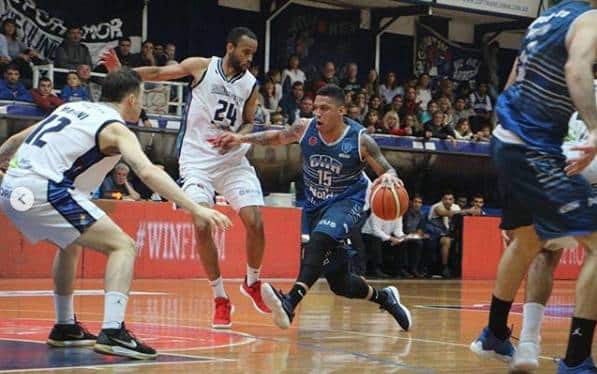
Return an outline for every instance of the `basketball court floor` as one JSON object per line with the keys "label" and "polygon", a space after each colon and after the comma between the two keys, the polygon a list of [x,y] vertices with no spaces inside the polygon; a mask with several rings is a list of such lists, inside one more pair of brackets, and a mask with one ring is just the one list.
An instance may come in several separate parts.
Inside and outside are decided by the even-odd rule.
{"label": "basketball court floor", "polygon": [[[433,280],[389,281],[377,285],[393,284],[398,286],[404,303],[410,307],[414,320],[412,332],[401,332],[388,314],[379,311],[373,303],[342,298],[332,295],[325,281],[317,283],[303,302],[290,330],[281,330],[274,326],[268,317],[258,314],[238,289],[241,280],[227,282],[227,290],[236,308],[232,330],[215,331],[209,328],[212,304],[210,288],[205,280],[135,280],[127,311],[127,325],[140,338],[159,350],[162,355],[155,361],[134,361],[96,354],[90,349],[49,349],[44,342],[53,323],[52,280],[0,279],[0,373],[24,372],[79,373],[391,373],[507,373],[506,365],[496,361],[479,361],[467,348],[486,322],[492,282],[480,281],[439,281]],[[574,299],[574,282],[557,282],[543,329],[543,354],[539,373],[554,373],[556,368],[554,357],[564,354]],[[79,280],[75,303],[77,317],[94,333],[98,331],[103,311],[102,280]],[[521,304],[515,304],[510,322],[514,324],[514,336],[519,335]],[[275,281],[275,285],[285,290],[291,285],[290,281]]]}

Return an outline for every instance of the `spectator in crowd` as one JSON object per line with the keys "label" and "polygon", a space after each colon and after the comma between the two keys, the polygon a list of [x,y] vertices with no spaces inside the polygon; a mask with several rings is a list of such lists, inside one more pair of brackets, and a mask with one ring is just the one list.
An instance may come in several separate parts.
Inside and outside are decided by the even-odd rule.
{"label": "spectator in crowd", "polygon": [[484,196],[478,193],[473,196],[472,207],[474,209],[472,209],[469,214],[474,215],[486,215],[486,213],[483,209],[484,205]]}
{"label": "spectator in crowd", "polygon": [[364,120],[364,118],[368,111],[368,107],[367,100],[366,92],[362,91],[361,91],[355,94],[354,97],[354,102],[359,108],[361,112],[361,118],[363,118],[362,123]]}
{"label": "spectator in crowd", "polygon": [[124,37],[118,40],[118,46],[114,49],[123,67],[124,66],[132,66],[132,59],[133,55],[131,52],[131,47],[132,45],[130,37]]}
{"label": "spectator in crowd", "polygon": [[322,87],[328,84],[333,84],[337,85],[339,84],[338,80],[336,76],[336,71],[335,64],[330,61],[325,63],[322,71],[322,75],[321,79],[313,84],[313,91],[316,92]]}
{"label": "spectator in crowd", "polygon": [[281,93],[276,91],[276,85],[272,80],[268,78],[259,88],[259,92],[260,100],[264,108],[268,110],[270,113],[277,111],[281,97]]}
{"label": "spectator in crowd", "polygon": [[399,248],[400,252],[406,253],[408,267],[406,271],[416,278],[423,278],[424,274],[422,256],[424,247],[423,240],[428,236],[425,232],[425,218],[421,210],[423,204],[423,200],[421,194],[415,193],[412,197],[408,209],[403,218],[403,227],[405,233],[410,240],[405,240]]}
{"label": "spectator in crowd", "polygon": [[378,96],[371,96],[369,101],[368,108],[369,110],[373,109],[376,110],[381,113],[383,112],[382,103],[382,101],[380,97]]}
{"label": "spectator in crowd", "polygon": [[454,101],[453,84],[453,83],[449,78],[445,78],[441,80],[438,91],[436,94],[435,98],[438,99],[442,97],[446,97],[452,102]]}
{"label": "spectator in crowd", "polygon": [[0,67],[5,68],[7,64],[9,64],[11,60],[11,58],[8,51],[8,47],[7,40],[4,34],[0,33]]}
{"label": "spectator in crowd", "polygon": [[[273,82],[274,82],[276,95],[279,97],[279,100],[288,93],[284,91],[281,82],[282,76],[280,70],[276,69],[271,69],[266,75],[266,80],[269,79]],[[292,85],[291,84],[290,90],[292,89]],[[304,88],[304,84],[303,82],[303,86]]]}
{"label": "spectator in crowd", "polygon": [[62,89],[61,94],[61,98],[66,102],[85,101],[89,101],[91,100],[88,89],[82,86],[79,76],[76,72],[72,71],[72,72],[67,73],[67,85]]}
{"label": "spectator in crowd", "polygon": [[32,97],[30,93],[26,88],[24,84],[20,80],[20,75],[18,67],[14,64],[10,64],[6,69],[4,76],[4,80],[0,80],[0,99],[5,100],[15,100],[31,102],[33,101]]}
{"label": "spectator in crowd", "polygon": [[358,91],[361,89],[361,85],[358,81],[358,65],[354,62],[347,65],[345,78],[341,81],[340,86],[345,91]]}
{"label": "spectator in crowd", "polygon": [[300,107],[299,118],[313,118],[314,116],[313,110],[314,106],[313,101],[310,97],[305,96],[301,101]]}
{"label": "spectator in crowd", "polygon": [[396,95],[389,104],[385,106],[385,111],[390,111],[390,110],[394,111],[398,113],[401,113],[402,109],[404,103],[403,98],[401,95]]}
{"label": "spectator in crowd", "polygon": [[363,122],[363,126],[366,128],[368,133],[374,133],[378,132],[381,128],[381,124],[379,122],[379,115],[378,111],[374,110],[369,110],[371,111],[368,111]]}
{"label": "spectator in crowd", "polygon": [[379,80],[379,76],[376,70],[375,69],[371,69],[368,74],[364,85],[363,86],[369,96],[381,96],[380,89]]}
{"label": "spectator in crowd", "polygon": [[418,80],[416,76],[412,75],[411,74],[403,83],[404,95],[406,96],[408,89],[411,88],[415,89],[416,92],[416,87],[418,83]]}
{"label": "spectator in crowd", "polygon": [[382,271],[382,262],[383,248],[384,243],[394,246],[399,245],[404,235],[402,227],[402,217],[392,221],[383,220],[371,214],[363,226],[362,231],[362,235],[368,257],[366,274],[373,277],[380,278],[386,278],[389,276]]}
{"label": "spectator in crowd", "polygon": [[415,115],[406,115],[403,119],[401,128],[402,136],[417,136],[417,134],[422,134],[424,129],[422,124],[420,123]]}
{"label": "spectator in crowd", "polygon": [[486,82],[482,82],[478,85],[478,89],[471,94],[470,94],[469,98],[472,110],[474,111],[474,115],[470,119],[472,128],[475,133],[480,130],[482,125],[487,122],[491,120],[492,113],[493,109],[490,97],[488,94],[488,86]]}
{"label": "spectator in crowd", "polygon": [[[89,101],[95,101],[92,94],[91,85],[91,70],[90,66],[85,64],[80,64],[82,65],[77,66],[76,72],[80,81],[80,86],[87,91],[87,96],[89,97]],[[100,91],[96,93],[98,100],[101,93],[101,86],[99,89]]]}
{"label": "spectator in crowd", "polygon": [[380,87],[380,94],[385,104],[390,104],[397,95],[404,96],[404,92],[403,88],[399,86],[397,80],[395,72],[389,72],[386,76],[384,83]]}
{"label": "spectator in crowd", "polygon": [[78,65],[85,64],[89,66],[93,65],[89,49],[85,45],[81,43],[82,35],[82,29],[78,26],[70,26],[67,31],[67,35],[63,42],[56,48],[54,63],[56,67],[69,69],[74,71]]}
{"label": "spectator in crowd", "polygon": [[166,63],[168,57],[166,56],[164,45],[157,42],[154,46],[154,52],[153,50],[154,58],[155,62],[157,66],[164,66]]}
{"label": "spectator in crowd", "polygon": [[300,103],[304,96],[304,84],[298,81],[293,83],[291,93],[282,97],[279,104],[283,114],[286,118],[289,124],[293,124],[296,120],[299,109]]}
{"label": "spectator in crowd", "polygon": [[446,278],[450,278],[452,273],[448,266],[448,261],[450,252],[454,238],[453,216],[461,213],[460,207],[454,203],[454,195],[450,192],[445,192],[442,197],[441,201],[434,204],[431,208],[428,215],[428,223],[425,230],[429,232],[434,248],[439,248],[441,263],[441,275]]}
{"label": "spectator in crowd", "polygon": [[481,130],[480,130],[474,135],[474,139],[477,141],[482,142],[490,142],[491,138],[491,134],[492,128],[490,124],[486,123],[481,126]]}
{"label": "spectator in crowd", "polygon": [[399,113],[402,117],[408,114],[418,115],[420,112],[420,104],[417,100],[416,88],[412,87],[408,87],[406,90],[406,94],[405,98],[404,103]]}
{"label": "spectator in crowd", "polygon": [[469,98],[472,91],[470,87],[470,85],[468,81],[462,81],[458,86],[455,95],[458,98],[463,98],[465,102],[465,103],[464,107],[469,108],[470,105]]}
{"label": "spectator in crowd", "polygon": [[399,125],[400,123],[399,115],[394,111],[389,111],[384,114],[381,124],[381,128],[376,132],[387,134],[395,135],[399,136],[401,135],[405,135]]}
{"label": "spectator in crowd", "polygon": [[356,105],[352,103],[348,105],[347,110],[347,117],[357,122],[361,123],[362,121],[361,112],[360,108]]}
{"label": "spectator in crowd", "polygon": [[132,55],[130,61],[132,67],[149,66],[156,66],[156,63],[153,51],[154,51],[154,43],[148,40],[145,40],[142,44],[140,52]]}
{"label": "spectator in crowd", "polygon": [[288,60],[288,64],[287,68],[283,70],[281,78],[282,86],[282,92],[285,94],[289,92],[293,84],[298,81],[304,84],[306,80],[306,76],[303,70],[300,69],[300,60],[298,55],[291,55]]}
{"label": "spectator in crowd", "polygon": [[28,88],[30,88],[32,84],[33,71],[30,64],[41,64],[46,62],[42,59],[41,59],[37,52],[31,48],[29,48],[19,39],[17,31],[17,25],[15,19],[8,18],[3,21],[1,30],[6,40],[8,55],[12,64],[16,65],[19,69],[21,82]]}
{"label": "spectator in crowd", "polygon": [[44,112],[49,113],[56,109],[59,106],[63,104],[63,100],[57,96],[53,92],[53,84],[51,80],[46,77],[39,78],[38,87],[31,90],[32,99],[35,104],[41,108]]}
{"label": "spectator in crowd", "polygon": [[468,199],[466,195],[462,194],[456,196],[455,203],[461,210],[462,211],[468,208]]}
{"label": "spectator in crowd", "polygon": [[424,124],[425,138],[433,138],[453,140],[455,139],[455,135],[453,130],[449,125],[445,125],[444,114],[440,111],[438,111],[433,114],[432,120]]}
{"label": "spectator in crowd", "polygon": [[457,124],[461,118],[464,118],[468,120],[474,113],[471,109],[467,108],[466,107],[466,100],[464,97],[460,97],[456,99],[453,112],[453,124]]}
{"label": "spectator in crowd", "polygon": [[354,96],[354,92],[352,91],[345,91],[345,101],[344,101],[346,106],[353,104]]}
{"label": "spectator in crowd", "polygon": [[17,25],[15,20],[11,18],[6,18],[2,23],[2,34],[4,35],[7,45],[8,56],[13,60],[15,59],[27,49],[27,47],[17,36]]}
{"label": "spectator in crowd", "polygon": [[474,135],[471,130],[469,122],[467,118],[460,118],[457,123],[456,126],[454,133],[455,133],[455,139],[460,140],[472,140]]}
{"label": "spectator in crowd", "polygon": [[104,180],[100,188],[100,197],[106,199],[125,200],[136,201],[141,199],[141,195],[137,192],[128,180],[130,171],[130,168],[124,163],[120,162],[115,166],[113,170]]}
{"label": "spectator in crowd", "polygon": [[176,45],[173,43],[167,43],[165,48],[166,60],[165,65],[169,65],[179,63],[176,59]]}
{"label": "spectator in crowd", "polygon": [[276,111],[278,112],[275,112],[270,115],[270,119],[271,125],[280,125],[284,126],[286,123],[285,118],[282,113],[281,111]]}
{"label": "spectator in crowd", "polygon": [[430,87],[429,88],[430,82],[430,76],[426,73],[422,73],[419,77],[418,82],[416,88],[416,92],[417,96],[416,101],[420,103],[420,110],[422,111],[426,109],[428,104],[432,99],[432,95]]}
{"label": "spectator in crowd", "polygon": [[452,126],[454,125],[453,118],[453,113],[452,106],[450,100],[446,97],[441,97],[438,101],[439,110],[443,113],[444,113],[444,124],[449,125],[447,126]]}
{"label": "spectator in crowd", "polygon": [[427,107],[427,111],[421,112],[418,116],[420,122],[424,124],[431,120],[435,112],[439,111],[439,107],[436,100],[432,100],[428,103]]}

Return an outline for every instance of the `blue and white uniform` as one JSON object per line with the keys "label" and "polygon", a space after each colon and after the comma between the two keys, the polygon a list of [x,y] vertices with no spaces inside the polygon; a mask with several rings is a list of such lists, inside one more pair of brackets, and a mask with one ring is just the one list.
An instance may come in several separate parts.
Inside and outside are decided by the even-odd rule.
{"label": "blue and white uniform", "polygon": [[74,102],[60,106],[34,129],[19,148],[12,160],[0,187],[0,206],[4,212],[32,243],[42,240],[49,240],[63,249],[74,241],[105,213],[89,200],[90,193],[98,188],[106,176],[120,159],[120,155],[106,156],[99,151],[99,132],[107,125],[116,122],[124,124],[122,117],[115,107],[107,103]]}
{"label": "blue and white uniform", "polygon": [[317,121],[313,119],[309,124],[300,141],[303,157],[303,171],[305,200],[302,230],[304,234],[310,234],[315,231],[324,233],[338,241],[344,240],[348,235],[352,227],[360,221],[365,203],[365,196],[369,180],[364,173],[365,162],[362,158],[360,140],[365,130],[361,125],[349,119],[345,119],[346,127],[345,131],[339,139],[332,143],[326,143],[321,136],[316,126]]}
{"label": "blue and white uniform", "polygon": [[496,128],[492,142],[493,159],[497,168],[503,208],[502,229],[512,229],[533,224],[540,238],[544,240],[568,236],[584,235],[597,231],[597,196],[584,176],[568,177],[564,171],[566,159],[562,151],[562,143],[568,131],[568,120],[575,110],[566,84],[565,67],[568,57],[566,42],[575,21],[584,14],[591,11],[591,6],[586,1],[566,1],[549,9],[531,24],[523,41],[518,59],[517,80],[498,99],[496,110],[501,125]]}

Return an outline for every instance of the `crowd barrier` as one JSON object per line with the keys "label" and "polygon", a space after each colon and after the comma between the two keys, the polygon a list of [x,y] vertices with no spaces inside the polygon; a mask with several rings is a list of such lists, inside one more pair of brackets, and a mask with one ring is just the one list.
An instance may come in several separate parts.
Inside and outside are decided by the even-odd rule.
{"label": "crowd barrier", "polygon": [[[183,211],[173,209],[170,203],[98,200],[98,205],[136,242],[137,254],[135,278],[200,278],[206,276],[195,249],[196,241],[194,228],[190,215]],[[262,211],[266,238],[266,247],[261,276],[268,278],[292,278],[296,276],[299,267],[300,237],[300,209],[263,207]],[[5,215],[0,213],[0,227],[3,227],[3,239],[0,245],[0,278],[48,278],[51,274],[52,263],[56,247],[44,242],[31,245]],[[227,232],[215,232],[215,240],[220,258],[222,275],[227,278],[243,278],[246,273],[245,231],[238,215],[228,206],[218,206],[217,209],[228,215],[232,220],[234,227]],[[105,272],[106,256],[89,249],[84,249],[78,269],[78,276],[82,278],[102,278]]]}
{"label": "crowd barrier", "polygon": [[[496,276],[498,263],[501,256],[505,249],[505,243],[498,227],[500,219],[496,217],[472,217],[468,216],[464,217],[462,241],[462,279],[467,280],[475,279],[478,280],[493,280]],[[577,279],[584,259],[584,249],[580,245],[573,248],[566,248],[563,254],[555,273],[555,279],[568,280],[573,279]]]}

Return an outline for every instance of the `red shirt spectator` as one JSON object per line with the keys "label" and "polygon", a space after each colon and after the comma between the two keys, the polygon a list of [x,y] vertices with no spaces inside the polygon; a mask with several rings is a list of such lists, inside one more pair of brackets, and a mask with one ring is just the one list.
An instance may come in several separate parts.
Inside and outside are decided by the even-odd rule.
{"label": "red shirt spectator", "polygon": [[59,106],[63,104],[63,100],[57,96],[52,93],[53,85],[51,80],[45,77],[39,79],[38,88],[31,89],[31,94],[33,98],[33,102],[43,110],[48,113],[53,111]]}

